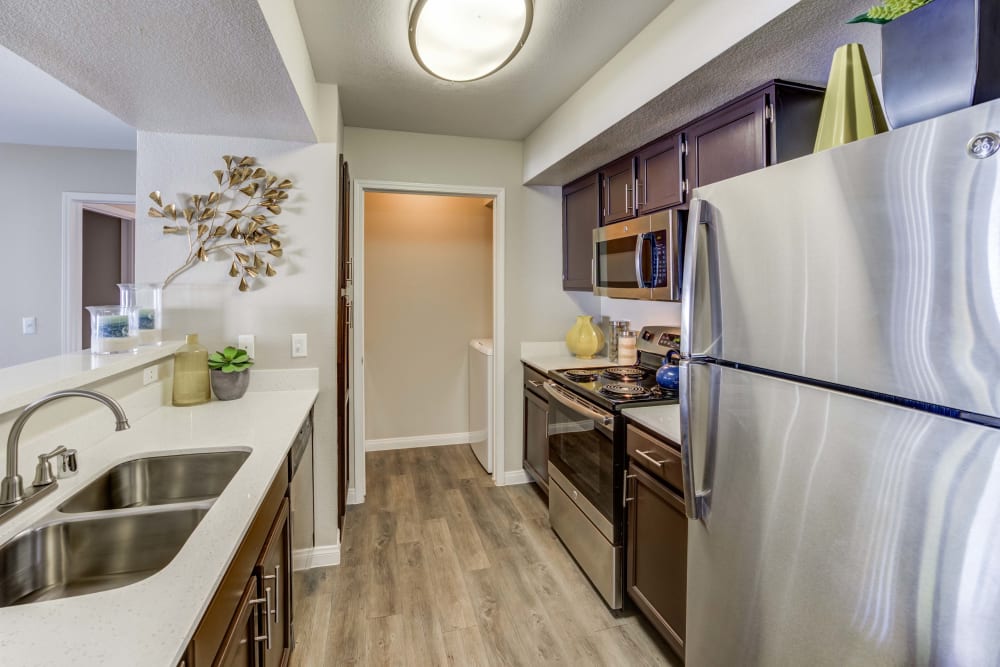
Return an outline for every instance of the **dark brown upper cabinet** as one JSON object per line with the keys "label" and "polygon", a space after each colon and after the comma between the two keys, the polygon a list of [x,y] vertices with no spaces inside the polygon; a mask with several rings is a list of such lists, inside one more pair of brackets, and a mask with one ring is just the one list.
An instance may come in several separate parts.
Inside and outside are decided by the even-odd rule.
{"label": "dark brown upper cabinet", "polygon": [[695,122],[685,130],[688,142],[687,173],[691,188],[702,186],[805,155],[812,151],[822,105],[823,89],[803,85],[775,82],[742,97]]}
{"label": "dark brown upper cabinet", "polygon": [[563,290],[568,291],[592,291],[593,230],[600,226],[602,207],[600,174],[593,173],[575,181],[563,188],[563,273]]}
{"label": "dark brown upper cabinet", "polygon": [[636,207],[639,216],[686,203],[687,184],[684,178],[684,134],[679,132],[657,141],[639,151],[637,155]]}
{"label": "dark brown upper cabinet", "polygon": [[635,193],[636,179],[636,163],[634,154],[606,166],[602,169],[604,189],[604,207],[602,219],[602,224],[606,225],[636,217],[636,197]]}

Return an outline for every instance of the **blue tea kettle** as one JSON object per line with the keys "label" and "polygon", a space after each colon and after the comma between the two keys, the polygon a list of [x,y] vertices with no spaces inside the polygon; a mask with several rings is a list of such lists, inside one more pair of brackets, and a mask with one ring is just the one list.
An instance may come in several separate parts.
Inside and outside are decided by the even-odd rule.
{"label": "blue tea kettle", "polygon": [[669,350],[665,357],[664,363],[658,370],[656,374],[656,380],[658,385],[664,389],[673,390],[677,390],[679,383],[679,368],[676,363],[680,356],[676,350]]}

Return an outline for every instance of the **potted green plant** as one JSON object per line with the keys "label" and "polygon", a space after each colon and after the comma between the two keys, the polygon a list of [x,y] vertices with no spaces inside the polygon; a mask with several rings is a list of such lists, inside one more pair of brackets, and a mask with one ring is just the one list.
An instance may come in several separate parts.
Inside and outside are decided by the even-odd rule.
{"label": "potted green plant", "polygon": [[228,346],[223,350],[212,353],[208,358],[208,365],[211,370],[211,387],[217,398],[223,401],[241,398],[247,390],[249,382],[249,369],[254,363],[245,349]]}
{"label": "potted green plant", "polygon": [[882,24],[882,88],[885,111],[890,124],[896,128],[928,119],[1000,97],[1000,42],[997,28],[1000,24],[1000,4],[994,0],[889,0],[850,21]]}

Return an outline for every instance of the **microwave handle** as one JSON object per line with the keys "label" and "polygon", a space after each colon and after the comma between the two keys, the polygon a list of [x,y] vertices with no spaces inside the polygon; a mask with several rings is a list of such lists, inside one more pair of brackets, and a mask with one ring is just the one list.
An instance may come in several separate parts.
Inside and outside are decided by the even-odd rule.
{"label": "microwave handle", "polygon": [[[637,286],[641,288],[648,288],[653,287],[653,278],[647,280],[643,270],[643,264],[642,260],[644,247],[647,242],[654,246],[655,244],[655,233],[649,232],[638,234],[637,239],[635,255],[635,269]],[[651,251],[651,263],[655,274],[655,247]]]}

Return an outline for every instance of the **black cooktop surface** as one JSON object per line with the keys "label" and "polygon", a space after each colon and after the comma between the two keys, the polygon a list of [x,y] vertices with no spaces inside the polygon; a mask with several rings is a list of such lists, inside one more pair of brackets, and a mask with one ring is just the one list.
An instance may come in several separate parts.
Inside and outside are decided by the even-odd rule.
{"label": "black cooktop surface", "polygon": [[678,402],[678,392],[659,387],[655,381],[656,368],[641,366],[611,366],[600,368],[553,370],[548,375],[561,386],[609,410],[617,411],[623,408],[644,405],[670,404]]}

